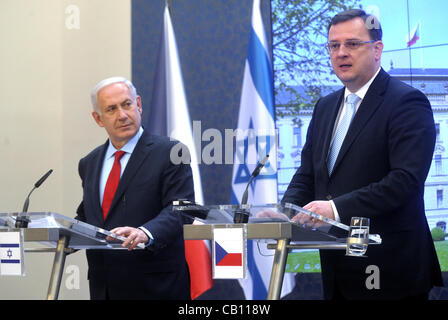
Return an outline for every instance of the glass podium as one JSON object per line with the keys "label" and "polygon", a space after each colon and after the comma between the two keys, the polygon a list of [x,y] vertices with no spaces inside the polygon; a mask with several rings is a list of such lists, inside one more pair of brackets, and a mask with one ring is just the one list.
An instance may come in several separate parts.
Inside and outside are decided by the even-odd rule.
{"label": "glass podium", "polygon": [[[32,212],[30,213],[0,213],[0,232],[8,232],[21,231],[23,234],[23,244],[25,252],[55,252],[54,258],[47,295],[47,300],[54,300],[58,298],[59,290],[65,263],[66,255],[77,250],[88,249],[97,249],[126,250],[121,245],[125,238],[114,234],[108,231],[74,219],[62,215],[57,213],[47,212]],[[18,217],[25,218],[29,221],[27,228],[16,228],[16,221]],[[113,238],[112,242],[105,239],[108,237]],[[139,249],[144,248],[144,244],[140,244]]]}
{"label": "glass podium", "polygon": [[[174,203],[173,210],[179,210],[191,222],[195,221],[195,224],[184,224],[184,240],[213,240],[213,228],[237,228],[244,224],[247,239],[268,239],[275,240],[274,243],[268,244],[267,249],[274,249],[274,257],[268,293],[268,300],[278,300],[280,296],[288,252],[292,249],[324,249],[347,250],[348,246],[353,243],[353,239],[348,237],[349,226],[314,213],[293,204],[241,205],[216,205],[202,206],[181,201]],[[365,246],[381,244],[381,236],[376,234],[369,234]]]}

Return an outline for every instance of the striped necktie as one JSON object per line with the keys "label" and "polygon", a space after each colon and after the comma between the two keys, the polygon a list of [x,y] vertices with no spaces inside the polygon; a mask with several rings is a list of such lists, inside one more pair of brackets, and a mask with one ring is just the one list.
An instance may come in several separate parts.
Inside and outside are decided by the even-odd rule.
{"label": "striped necktie", "polygon": [[352,120],[353,120],[356,110],[356,105],[360,99],[357,95],[353,94],[349,94],[346,99],[346,108],[345,113],[342,118],[336,130],[332,145],[329,154],[327,162],[329,175],[331,175],[335,163],[341,147],[349,127]]}

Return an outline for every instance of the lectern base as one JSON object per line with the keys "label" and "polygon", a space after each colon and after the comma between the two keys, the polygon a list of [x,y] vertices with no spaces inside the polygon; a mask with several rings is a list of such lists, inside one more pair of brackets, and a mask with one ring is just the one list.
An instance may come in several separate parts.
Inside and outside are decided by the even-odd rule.
{"label": "lectern base", "polygon": [[277,242],[274,255],[274,258],[270,282],[267,299],[270,300],[279,300],[280,298],[283,280],[287,258],[289,250],[287,245],[290,243],[290,239],[279,239]]}
{"label": "lectern base", "polygon": [[53,264],[47,296],[47,300],[57,300],[58,298],[60,286],[61,281],[65,263],[66,255],[66,251],[68,243],[68,238],[65,236],[61,236],[57,244],[55,256]]}

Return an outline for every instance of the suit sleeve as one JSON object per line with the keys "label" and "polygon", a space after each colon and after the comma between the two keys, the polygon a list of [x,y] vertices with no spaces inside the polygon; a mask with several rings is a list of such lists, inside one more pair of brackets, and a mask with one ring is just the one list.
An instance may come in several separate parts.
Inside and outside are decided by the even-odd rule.
{"label": "suit sleeve", "polygon": [[182,163],[178,164],[173,164],[169,159],[167,165],[162,173],[161,186],[160,185],[161,200],[163,208],[157,216],[146,223],[142,227],[146,228],[151,233],[154,238],[152,245],[153,249],[159,249],[164,247],[181,234],[183,234],[183,220],[179,211],[172,210],[172,202],[181,199],[187,199],[194,202],[194,189],[192,173],[190,165]]}

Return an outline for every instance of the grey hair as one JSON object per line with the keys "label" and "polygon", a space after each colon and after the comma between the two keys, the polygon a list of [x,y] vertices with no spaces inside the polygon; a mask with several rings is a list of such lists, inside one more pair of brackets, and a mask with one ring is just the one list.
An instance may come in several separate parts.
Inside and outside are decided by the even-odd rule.
{"label": "grey hair", "polygon": [[132,82],[127,79],[123,77],[115,76],[117,77],[113,77],[107,78],[101,81],[95,86],[91,92],[91,100],[93,107],[94,111],[100,113],[100,110],[98,104],[97,96],[99,91],[103,88],[111,84],[118,83],[124,83],[130,90],[135,100],[137,96],[137,92],[135,87],[132,83]]}

